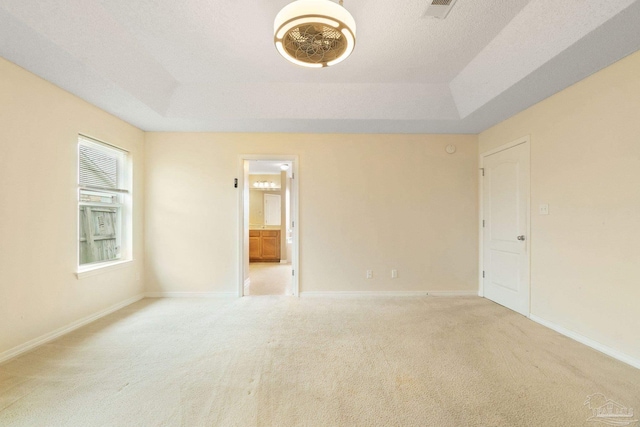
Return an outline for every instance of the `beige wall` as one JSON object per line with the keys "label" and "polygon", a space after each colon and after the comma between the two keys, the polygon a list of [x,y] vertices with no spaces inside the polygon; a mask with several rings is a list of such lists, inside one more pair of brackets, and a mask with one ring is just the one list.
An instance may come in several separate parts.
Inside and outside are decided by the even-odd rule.
{"label": "beige wall", "polygon": [[[640,356],[640,209],[640,52],[628,57],[481,134],[479,138],[481,153],[525,135],[531,135],[532,212],[531,259],[531,312],[535,315],[639,359]],[[544,203],[550,205],[550,216],[538,215],[538,206]]]}
{"label": "beige wall", "polygon": [[[300,291],[402,291],[477,290],[477,136],[253,134],[147,133],[146,138],[146,211],[147,287],[149,292],[236,292],[238,280],[238,189],[233,188],[233,179],[239,176],[239,154],[299,154],[300,219]],[[446,144],[456,144],[459,150],[452,156],[445,152]],[[391,268],[399,269],[399,279],[390,280]],[[365,269],[374,269],[374,279],[365,279]]]}
{"label": "beige wall", "polygon": [[[135,296],[143,293],[143,197],[143,132],[16,66],[0,57],[0,185],[2,197],[0,207],[0,354],[19,345]],[[77,260],[77,133],[83,133],[130,150],[134,160],[134,206],[135,212],[134,263],[122,269],[79,280],[74,276]],[[140,280],[136,280],[136,273],[140,274]]]}

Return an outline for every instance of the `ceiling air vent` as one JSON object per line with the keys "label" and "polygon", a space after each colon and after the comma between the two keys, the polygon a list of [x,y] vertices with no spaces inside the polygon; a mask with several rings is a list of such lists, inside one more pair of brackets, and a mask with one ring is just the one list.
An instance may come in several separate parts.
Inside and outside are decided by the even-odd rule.
{"label": "ceiling air vent", "polygon": [[432,17],[440,19],[444,19],[449,13],[452,8],[456,2],[456,0],[429,0],[430,3],[423,17]]}

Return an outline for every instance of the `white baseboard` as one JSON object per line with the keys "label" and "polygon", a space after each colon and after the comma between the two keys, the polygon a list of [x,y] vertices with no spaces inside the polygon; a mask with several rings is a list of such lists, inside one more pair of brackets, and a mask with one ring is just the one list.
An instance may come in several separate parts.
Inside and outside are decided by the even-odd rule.
{"label": "white baseboard", "polygon": [[139,295],[116,304],[98,312],[75,321],[70,324],[52,331],[6,351],[0,354],[0,364],[18,356],[46,343],[56,339],[77,329],[129,305],[143,299],[144,295]]}
{"label": "white baseboard", "polygon": [[477,291],[309,291],[300,293],[300,297],[413,297],[436,296],[478,296]]}
{"label": "white baseboard", "polygon": [[145,298],[224,298],[235,297],[238,295],[233,292],[149,292],[145,293]]}
{"label": "white baseboard", "polygon": [[531,314],[530,319],[535,322],[559,333],[581,343],[601,352],[607,355],[634,367],[640,369],[640,359],[635,358],[620,351],[607,346],[563,327],[554,323],[541,318],[535,315]]}

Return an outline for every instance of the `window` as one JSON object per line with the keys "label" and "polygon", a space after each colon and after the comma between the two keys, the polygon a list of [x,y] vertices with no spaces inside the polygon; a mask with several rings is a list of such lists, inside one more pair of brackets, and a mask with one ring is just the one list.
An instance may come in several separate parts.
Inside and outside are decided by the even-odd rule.
{"label": "window", "polygon": [[130,259],[130,242],[131,206],[129,165],[127,152],[80,135],[78,146],[78,175],[79,217],[78,226],[79,246],[78,263],[80,267],[121,260]]}

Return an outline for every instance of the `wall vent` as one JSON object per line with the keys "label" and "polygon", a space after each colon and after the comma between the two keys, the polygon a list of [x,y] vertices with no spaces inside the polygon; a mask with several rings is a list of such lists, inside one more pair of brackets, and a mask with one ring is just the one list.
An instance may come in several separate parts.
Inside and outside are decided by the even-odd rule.
{"label": "wall vent", "polygon": [[430,3],[423,17],[430,17],[440,19],[445,19],[456,2],[456,0],[429,0]]}

